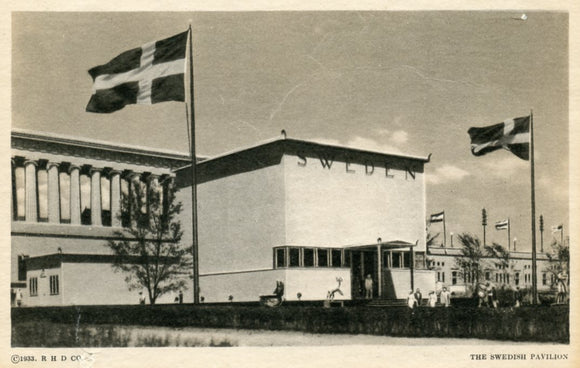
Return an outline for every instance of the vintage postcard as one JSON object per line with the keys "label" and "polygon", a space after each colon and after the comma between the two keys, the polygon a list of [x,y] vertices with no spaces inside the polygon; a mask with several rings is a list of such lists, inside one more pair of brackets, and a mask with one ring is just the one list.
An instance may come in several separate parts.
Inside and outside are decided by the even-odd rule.
{"label": "vintage postcard", "polygon": [[6,317],[0,367],[211,366],[439,366],[574,366],[576,271],[573,255],[578,234],[576,134],[575,73],[577,44],[575,8],[540,3],[499,8],[389,4],[309,8],[262,5],[229,8],[221,5],[188,7],[49,7],[15,6],[4,10],[2,94],[5,169],[0,188],[5,199],[2,279],[10,298],[1,309]]}

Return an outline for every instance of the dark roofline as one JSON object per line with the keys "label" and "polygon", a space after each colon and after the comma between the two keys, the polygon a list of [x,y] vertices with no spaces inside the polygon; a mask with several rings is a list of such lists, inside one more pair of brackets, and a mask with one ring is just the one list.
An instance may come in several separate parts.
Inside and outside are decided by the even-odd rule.
{"label": "dark roofline", "polygon": [[[222,154],[208,158],[198,162],[198,166],[204,165],[230,156],[246,153],[246,152],[258,149],[263,149],[270,146],[275,146],[288,143],[293,144],[299,144],[317,148],[326,148],[342,150],[351,152],[397,158],[423,162],[426,163],[430,162],[431,154],[426,157],[408,155],[375,151],[350,147],[336,145],[298,139],[292,138],[276,138],[257,143],[257,144],[226,152]],[[191,163],[186,165],[175,170],[177,172],[191,167]]]}
{"label": "dark roofline", "polygon": [[[60,267],[64,263],[95,263],[112,264],[119,256],[106,254],[69,254],[71,253],[64,254],[56,253],[46,255],[31,257],[25,259],[27,270],[34,270],[56,268]],[[128,264],[137,264],[142,263],[140,256],[126,256],[124,258]]]}

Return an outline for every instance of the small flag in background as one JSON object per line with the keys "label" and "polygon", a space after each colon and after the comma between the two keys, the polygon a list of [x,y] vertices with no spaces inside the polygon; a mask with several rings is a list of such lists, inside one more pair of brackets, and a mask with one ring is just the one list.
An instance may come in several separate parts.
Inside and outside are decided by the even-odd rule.
{"label": "small flag in background", "polygon": [[552,229],[552,233],[554,233],[559,232],[563,230],[563,224],[561,224],[557,226],[552,226],[551,231]]}
{"label": "small flag in background", "polygon": [[471,150],[474,156],[481,156],[502,148],[507,149],[520,158],[524,160],[529,160],[529,148],[530,136],[529,132],[530,122],[530,116],[505,120],[507,121],[494,125],[480,128],[473,127],[468,130],[471,140]]}
{"label": "small flag in background", "polygon": [[498,230],[505,230],[509,228],[509,219],[501,221],[499,221],[495,223],[495,229]]}
{"label": "small flag in background", "polygon": [[444,221],[444,211],[439,213],[433,214],[431,214],[430,217],[429,222],[432,223],[436,222],[440,222]]}
{"label": "small flag in background", "polygon": [[107,63],[90,69],[89,73],[93,79],[93,93],[86,108],[86,112],[105,113],[110,113],[121,109],[128,104],[152,104],[167,101],[185,101],[184,83],[185,69],[185,59],[188,31],[163,40],[148,43],[140,47],[122,53]]}

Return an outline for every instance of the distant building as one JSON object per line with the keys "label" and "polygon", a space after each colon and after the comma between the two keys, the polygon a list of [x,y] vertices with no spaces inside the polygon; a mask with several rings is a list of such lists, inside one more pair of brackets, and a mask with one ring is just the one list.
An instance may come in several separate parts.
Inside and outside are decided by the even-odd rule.
{"label": "distant building", "polygon": [[[480,266],[482,271],[480,282],[488,282],[497,287],[505,287],[525,289],[532,287],[532,258],[530,252],[516,252],[512,251],[509,255],[509,260],[507,264],[493,257],[482,257]],[[458,247],[443,247],[438,245],[428,247],[427,258],[427,268],[436,272],[436,278],[440,289],[443,285],[449,288],[459,296],[471,292],[470,287],[475,282],[475,276],[467,270],[461,268],[456,259],[463,257],[462,249]],[[556,281],[556,275],[550,271],[550,260],[546,253],[537,252],[537,283],[538,291],[548,291],[554,288]]]}
{"label": "distant building", "polygon": [[123,220],[115,214],[123,214],[121,197],[128,192],[128,180],[136,180],[146,185],[163,188],[168,178],[174,175],[172,170],[191,162],[187,156],[172,152],[86,140],[14,129],[11,136],[12,189],[11,208],[12,216],[11,239],[11,287],[13,291],[20,290],[23,295],[23,306],[87,304],[129,304],[138,302],[137,291],[128,291],[122,274],[113,272],[111,251],[105,246],[106,241],[114,237],[114,231],[123,228]]}

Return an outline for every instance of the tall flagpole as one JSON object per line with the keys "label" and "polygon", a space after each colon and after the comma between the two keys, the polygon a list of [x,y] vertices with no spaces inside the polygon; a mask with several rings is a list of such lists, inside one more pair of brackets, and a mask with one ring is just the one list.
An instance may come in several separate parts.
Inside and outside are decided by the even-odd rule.
{"label": "tall flagpole", "polygon": [[507,233],[508,237],[507,236],[508,243],[507,241],[508,247],[508,251],[509,253],[511,246],[510,248],[510,243],[511,235],[510,237],[511,224],[509,216],[508,219],[508,235]]}
{"label": "tall flagpole", "polygon": [[444,247],[447,247],[446,240],[446,225],[445,221],[446,221],[445,217],[446,217],[444,212],[443,215],[443,224],[444,240]]}
{"label": "tall flagpole", "polygon": [[531,178],[531,219],[532,241],[532,295],[533,299],[532,304],[535,305],[538,303],[537,294],[537,275],[536,252],[536,240],[535,217],[535,184],[534,161],[534,146],[533,123],[533,109],[530,112],[530,156]]}
{"label": "tall flagpole", "polygon": [[192,170],[191,168],[192,178],[192,239],[193,281],[193,300],[194,304],[199,304],[200,300],[199,295],[199,271],[198,248],[197,203],[196,155],[195,142],[195,111],[194,107],[193,66],[192,37],[192,33],[191,22],[189,28],[189,73],[190,75],[189,86],[191,113],[190,118],[191,145],[190,146],[191,150]]}

